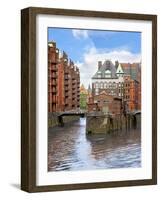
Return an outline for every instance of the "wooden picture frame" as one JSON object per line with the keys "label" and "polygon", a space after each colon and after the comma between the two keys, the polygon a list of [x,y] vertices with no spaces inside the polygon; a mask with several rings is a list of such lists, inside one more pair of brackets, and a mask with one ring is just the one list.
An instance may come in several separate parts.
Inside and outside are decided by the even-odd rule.
{"label": "wooden picture frame", "polygon": [[[126,13],[102,12],[96,11],[74,10],[61,9],[47,8],[42,8],[30,7],[22,10],[21,13],[21,189],[28,192],[40,192],[51,191],[66,190],[89,189],[99,188],[116,187],[130,186],[147,185],[152,185],[157,184],[157,15],[138,14]],[[66,17],[69,16],[77,17],[96,18],[104,19],[129,20],[135,20],[148,21],[152,23],[152,131],[152,178],[148,179],[134,180],[110,181],[106,182],[78,183],[74,184],[68,184],[46,185],[38,186],[36,183],[36,141],[37,140],[36,133],[36,64],[36,19],[37,15],[45,15],[49,16],[54,15]]]}

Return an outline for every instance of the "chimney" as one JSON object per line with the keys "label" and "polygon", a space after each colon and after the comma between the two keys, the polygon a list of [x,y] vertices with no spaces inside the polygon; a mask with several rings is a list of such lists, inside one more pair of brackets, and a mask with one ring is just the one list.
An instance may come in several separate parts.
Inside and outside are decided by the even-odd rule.
{"label": "chimney", "polygon": [[67,59],[68,57],[65,51],[63,51],[63,58]]}
{"label": "chimney", "polygon": [[102,66],[102,61],[98,61],[98,71]]}

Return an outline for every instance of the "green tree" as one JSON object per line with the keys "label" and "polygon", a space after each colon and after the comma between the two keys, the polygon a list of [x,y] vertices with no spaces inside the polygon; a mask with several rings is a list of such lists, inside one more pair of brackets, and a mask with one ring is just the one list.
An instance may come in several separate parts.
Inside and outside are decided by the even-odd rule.
{"label": "green tree", "polygon": [[80,94],[80,109],[87,109],[87,94],[81,93]]}

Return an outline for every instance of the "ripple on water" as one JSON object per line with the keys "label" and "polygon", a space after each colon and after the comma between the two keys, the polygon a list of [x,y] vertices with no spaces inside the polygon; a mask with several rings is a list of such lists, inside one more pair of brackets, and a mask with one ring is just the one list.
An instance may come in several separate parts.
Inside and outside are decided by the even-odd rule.
{"label": "ripple on water", "polygon": [[108,135],[106,134],[97,135],[93,135],[87,136],[85,132],[85,119],[80,118],[80,120],[64,127],[57,127],[49,130],[48,143],[48,167],[49,171],[76,170],[104,169],[119,168],[141,167],[141,130],[132,130],[128,132],[121,132]]}

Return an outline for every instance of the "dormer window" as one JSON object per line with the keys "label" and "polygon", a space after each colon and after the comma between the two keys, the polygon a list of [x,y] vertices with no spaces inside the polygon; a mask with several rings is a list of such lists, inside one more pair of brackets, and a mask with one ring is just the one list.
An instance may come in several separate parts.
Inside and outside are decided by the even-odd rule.
{"label": "dormer window", "polygon": [[102,72],[100,71],[97,72],[97,77],[100,78],[101,78]]}
{"label": "dormer window", "polygon": [[110,70],[106,70],[105,73],[105,78],[111,78],[111,71]]}

